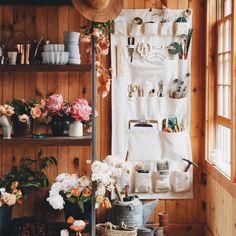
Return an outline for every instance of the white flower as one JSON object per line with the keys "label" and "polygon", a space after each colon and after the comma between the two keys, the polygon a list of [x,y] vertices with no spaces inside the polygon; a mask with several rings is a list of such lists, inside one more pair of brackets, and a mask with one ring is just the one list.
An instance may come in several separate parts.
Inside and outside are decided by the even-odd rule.
{"label": "white flower", "polygon": [[57,210],[57,209],[62,210],[64,207],[65,202],[64,201],[61,195],[53,195],[49,197],[48,196],[47,200],[52,207]]}
{"label": "white flower", "polygon": [[6,189],[4,188],[0,188],[0,193],[2,194],[6,192]]}
{"label": "white flower", "polygon": [[96,190],[96,196],[101,196],[105,195],[106,191],[106,189],[104,185],[100,183],[99,183]]}
{"label": "white flower", "polygon": [[83,176],[78,179],[80,187],[81,186],[82,187],[86,187],[90,185],[90,181],[88,177],[87,176]]}
{"label": "white flower", "polygon": [[81,226],[85,226],[86,224],[84,221],[80,220],[75,220],[73,224],[73,226],[80,227]]}
{"label": "white flower", "polygon": [[73,188],[78,186],[79,182],[78,176],[75,174],[72,175],[68,178],[64,179],[61,183],[61,190],[65,192],[63,193],[67,193],[68,192]]}
{"label": "white flower", "polygon": [[56,178],[57,183],[58,182],[62,182],[65,178],[66,179],[70,177],[70,174],[66,173],[61,173],[63,174],[59,174]]}
{"label": "white flower", "polygon": [[62,189],[62,184],[60,182],[57,182],[53,183],[51,187],[50,196],[53,195],[58,195],[59,193]]}
{"label": "white flower", "polygon": [[17,195],[8,193],[4,193],[3,192],[2,197],[3,202],[4,202],[9,206],[11,206],[15,204],[16,202],[16,196]]}

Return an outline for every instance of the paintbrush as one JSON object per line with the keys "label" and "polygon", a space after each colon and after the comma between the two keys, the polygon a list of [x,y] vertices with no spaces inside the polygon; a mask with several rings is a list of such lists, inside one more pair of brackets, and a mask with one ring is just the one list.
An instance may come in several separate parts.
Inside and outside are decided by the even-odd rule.
{"label": "paintbrush", "polygon": [[188,53],[191,41],[193,30],[191,27],[188,32],[187,41],[186,55],[188,56]]}

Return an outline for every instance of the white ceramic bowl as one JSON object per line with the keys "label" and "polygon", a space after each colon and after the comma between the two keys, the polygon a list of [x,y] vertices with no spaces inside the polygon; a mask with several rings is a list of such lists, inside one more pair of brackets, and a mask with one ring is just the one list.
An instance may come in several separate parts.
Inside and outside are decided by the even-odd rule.
{"label": "white ceramic bowl", "polygon": [[43,63],[46,64],[63,65],[67,64],[69,59],[69,53],[67,52],[42,52]]}
{"label": "white ceramic bowl", "polygon": [[78,42],[79,41],[80,33],[78,32],[64,32],[64,41],[71,41]]}
{"label": "white ceramic bowl", "polygon": [[65,45],[63,44],[45,44],[44,47],[44,52],[64,52],[65,50]]}
{"label": "white ceramic bowl", "polygon": [[79,59],[69,59],[68,64],[72,64],[77,65],[81,63],[81,60]]}

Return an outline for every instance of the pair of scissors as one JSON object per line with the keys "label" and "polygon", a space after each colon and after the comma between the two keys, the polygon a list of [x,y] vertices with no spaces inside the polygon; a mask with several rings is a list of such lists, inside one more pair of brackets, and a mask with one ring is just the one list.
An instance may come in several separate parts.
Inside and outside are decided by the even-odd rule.
{"label": "pair of scissors", "polygon": [[151,45],[149,43],[141,42],[143,43],[139,43],[137,46],[137,51],[140,55],[141,57],[141,61],[144,62],[144,61],[150,52],[151,50]]}

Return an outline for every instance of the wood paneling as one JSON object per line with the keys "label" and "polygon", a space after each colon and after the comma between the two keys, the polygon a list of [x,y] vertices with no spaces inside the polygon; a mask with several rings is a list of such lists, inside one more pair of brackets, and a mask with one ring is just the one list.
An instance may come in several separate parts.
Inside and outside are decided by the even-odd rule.
{"label": "wood paneling", "polygon": [[236,209],[236,198],[229,194],[216,180],[209,176],[208,175],[207,182],[207,190],[206,194],[207,200],[207,218],[206,235],[213,236],[232,236],[236,235],[236,217],[235,213]]}
{"label": "wood paneling", "polygon": [[[0,8],[0,39],[6,40],[13,29],[19,28],[25,29],[33,39],[38,39],[43,34],[54,43],[63,42],[63,30],[78,31],[80,26],[85,22],[84,18],[78,14],[72,6],[30,6],[26,8],[11,6],[4,6]],[[40,73],[13,73],[0,73],[0,101],[5,102],[11,100],[14,96],[39,97],[55,92],[63,93],[64,97],[70,101],[79,96],[87,98],[91,101],[90,92],[90,77],[89,73],[79,73],[73,72],[60,74],[55,72],[47,73],[42,72]],[[204,52],[203,41],[204,28],[202,22],[204,19],[204,7],[199,0],[169,0],[164,2],[171,8],[185,8],[189,7],[193,8],[193,26],[194,30],[193,39],[192,72],[191,103],[192,107],[191,128],[191,133],[193,148],[193,157],[195,162],[201,163],[202,152],[203,128],[203,101],[204,97],[203,84],[204,73],[201,69]],[[199,171],[194,171],[194,200],[160,201],[151,219],[154,223],[158,223],[158,212],[163,211],[169,212],[169,219],[172,226],[171,235],[203,235],[204,212],[201,209],[201,193],[202,189],[199,183],[200,176]],[[89,171],[90,165],[85,162],[91,157],[91,147],[51,147],[43,149],[44,154],[50,154],[57,155],[60,159],[58,167],[53,167],[48,170],[50,180],[53,180],[57,173],[70,171],[71,172],[79,171],[81,174]],[[110,153],[111,131],[111,99],[110,96],[104,99],[97,97],[97,109],[99,113],[97,132],[98,130],[97,139],[98,143],[97,152],[98,159],[101,159]],[[32,205],[26,205],[24,212],[27,215],[39,213],[47,211],[47,217],[51,220],[63,219],[44,202],[45,192],[39,192],[33,200]],[[12,158],[13,152],[11,148],[6,146],[0,149],[0,155],[1,173],[5,173],[12,165]],[[155,1],[149,0],[124,0],[124,8],[147,8],[152,7]],[[76,170],[73,165],[74,156],[80,158],[80,170]],[[25,149],[20,149],[15,146],[14,153],[20,154],[16,157],[19,158],[24,154]],[[110,63],[109,58],[103,60],[108,66]],[[85,58],[84,51],[82,48],[82,58]],[[39,128],[44,132],[47,130],[43,127]],[[81,93],[85,87],[87,93]],[[15,21],[20,17],[22,21]],[[31,154],[35,150],[30,150]],[[19,216],[19,211],[15,213]],[[80,76],[80,80],[76,79]]]}

